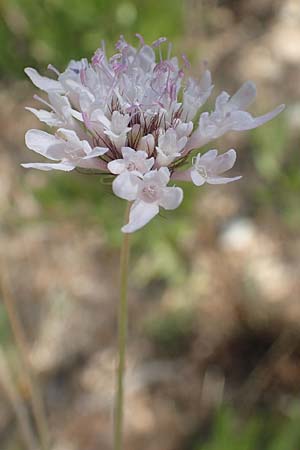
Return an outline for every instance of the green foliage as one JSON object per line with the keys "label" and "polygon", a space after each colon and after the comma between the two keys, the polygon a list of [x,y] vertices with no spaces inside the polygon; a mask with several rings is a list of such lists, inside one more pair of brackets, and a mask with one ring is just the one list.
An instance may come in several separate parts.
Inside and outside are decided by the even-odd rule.
{"label": "green foliage", "polygon": [[167,311],[156,316],[153,316],[145,321],[144,326],[144,332],[148,337],[161,352],[166,353],[170,356],[171,355],[177,356],[185,351],[190,340],[194,333],[195,322],[193,312],[189,309],[180,308],[172,311]]}
{"label": "green foliage", "polygon": [[10,336],[11,332],[8,318],[6,310],[3,303],[0,303],[0,344],[6,346],[6,345],[10,340]]}
{"label": "green foliage", "polygon": [[289,136],[288,124],[285,117],[283,116],[262,127],[255,130],[251,133],[251,150],[253,154],[256,171],[259,176],[256,182],[252,196],[257,208],[272,211],[279,217],[283,219],[284,223],[292,229],[298,229],[300,222],[299,195],[300,187],[299,154],[299,145],[296,139],[292,141]]}
{"label": "green foliage", "polygon": [[278,417],[274,414],[267,414],[259,413],[246,421],[242,420],[235,415],[232,410],[224,408],[219,411],[215,418],[211,434],[207,441],[203,444],[196,444],[192,450],[298,450],[300,447],[299,413],[288,418]]}
{"label": "green foliage", "polygon": [[0,3],[0,71],[3,76],[22,76],[23,68],[27,66],[39,67],[44,69],[51,62],[62,70],[70,59],[78,59],[91,56],[103,39],[107,40],[110,47],[117,40],[120,34],[124,34],[130,39],[134,39],[135,33],[141,33],[150,42],[161,36],[167,36],[173,38],[178,35],[182,26],[182,13],[183,3],[179,0],[165,0],[161,2],[157,0],[132,0],[128,1],[108,0],[5,0]]}

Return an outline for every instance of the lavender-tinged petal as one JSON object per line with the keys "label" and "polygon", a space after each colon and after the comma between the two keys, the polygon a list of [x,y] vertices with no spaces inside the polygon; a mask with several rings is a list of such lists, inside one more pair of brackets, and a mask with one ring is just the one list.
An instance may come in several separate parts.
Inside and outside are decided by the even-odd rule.
{"label": "lavender-tinged petal", "polygon": [[116,175],[118,175],[122,173],[126,168],[126,164],[124,160],[125,159],[118,159],[116,160],[110,161],[107,166],[110,172]]}
{"label": "lavender-tinged petal", "polygon": [[[137,154],[136,150],[135,150],[130,147],[122,147],[121,152],[124,159],[126,158],[127,159],[135,158],[137,155]],[[147,154],[145,154],[146,156],[144,157],[147,157]],[[145,153],[144,151],[143,153]],[[139,154],[140,156],[140,153]]]}
{"label": "lavender-tinged petal", "polygon": [[64,171],[68,172],[73,170],[76,166],[71,164],[65,163],[24,163],[26,164],[21,164],[22,167],[27,168],[32,168],[44,171],[57,170]]}
{"label": "lavender-tinged petal", "polygon": [[201,162],[206,163],[204,164],[211,163],[213,161],[214,161],[218,154],[218,150],[214,149],[210,149],[212,150],[208,150],[206,153],[201,156]]}
{"label": "lavender-tinged petal", "polygon": [[202,186],[207,180],[207,179],[199,174],[197,170],[192,169],[190,173],[191,179],[196,186]]}
{"label": "lavender-tinged petal", "polygon": [[215,106],[215,110],[216,112],[220,112],[222,113],[224,109],[227,105],[230,98],[230,96],[226,91],[222,91],[217,97],[216,99]]}
{"label": "lavender-tinged petal", "polygon": [[101,156],[108,152],[109,149],[107,148],[100,147],[96,147],[86,155],[83,159],[88,159],[96,157]]}
{"label": "lavender-tinged petal", "polygon": [[236,153],[234,149],[231,149],[222,155],[217,156],[217,157],[210,167],[211,167],[215,174],[220,174],[232,168],[233,167],[236,160]]}
{"label": "lavender-tinged petal", "polygon": [[112,184],[112,188],[115,195],[125,200],[132,201],[136,199],[140,184],[141,180],[136,176],[126,171],[116,177]]}
{"label": "lavender-tinged petal", "polygon": [[159,213],[159,206],[155,203],[147,203],[141,200],[135,201],[130,210],[129,221],[126,225],[121,228],[122,232],[127,233],[131,233],[138,230],[144,226]]}
{"label": "lavender-tinged petal", "polygon": [[68,97],[64,95],[61,95],[56,92],[49,92],[48,94],[49,100],[51,104],[55,111],[58,111],[64,115],[72,113],[71,112],[71,106]]}
{"label": "lavender-tinged petal", "polygon": [[49,155],[49,148],[52,146],[56,146],[59,144],[59,140],[55,136],[43,131],[39,130],[31,129],[25,135],[25,142],[27,147],[35,152],[54,160],[60,159],[62,158]]}
{"label": "lavender-tinged petal", "polygon": [[207,180],[206,180],[208,184],[216,184],[214,185],[221,184],[226,184],[231,182],[236,181],[242,178],[242,176],[232,177],[221,177],[215,176],[217,177],[208,177]]}
{"label": "lavender-tinged petal", "polygon": [[28,107],[24,108],[29,111],[35,115],[41,122],[43,122],[52,127],[52,126],[56,127],[62,125],[62,121],[54,112],[50,112],[45,110],[38,110],[34,108]]}
{"label": "lavender-tinged petal", "polygon": [[159,202],[159,205],[168,210],[172,210],[177,208],[179,206],[183,199],[183,191],[181,188],[177,187],[167,187],[163,189],[162,197]]}
{"label": "lavender-tinged petal", "polygon": [[272,111],[264,115],[254,118],[248,113],[244,113],[244,116],[242,117],[233,125],[232,130],[239,131],[243,131],[253,129],[258,127],[273,119],[285,109],[285,105],[283,104],[281,105],[280,105]]}
{"label": "lavender-tinged petal", "polygon": [[155,160],[153,157],[150,158],[145,161],[146,172],[147,172],[153,167]]}
{"label": "lavender-tinged petal", "polygon": [[143,178],[145,182],[152,181],[156,183],[161,186],[166,186],[170,179],[170,172],[168,168],[166,167],[161,167],[161,168],[153,170],[145,174]]}
{"label": "lavender-tinged petal", "polygon": [[166,167],[162,167],[158,169],[157,173],[158,179],[158,183],[162,186],[164,186],[169,182],[170,178],[170,172],[168,168]]}
{"label": "lavender-tinged petal", "polygon": [[25,68],[25,72],[28,77],[29,77],[33,84],[43,91],[50,92],[64,93],[64,90],[60,82],[47,77],[41,76],[35,69],[31,68]]}
{"label": "lavender-tinged petal", "polygon": [[241,87],[230,99],[228,103],[228,108],[229,106],[231,110],[245,110],[254,100],[256,96],[256,88],[255,84],[251,81],[246,81]]}
{"label": "lavender-tinged petal", "polygon": [[[83,144],[85,147],[87,143],[88,145],[87,141],[80,141],[79,137],[78,136],[74,130],[72,130],[65,128],[61,128],[57,130],[57,136],[62,139],[69,142],[69,143],[75,145],[73,146],[78,146],[79,144],[80,148]],[[89,148],[90,148],[89,144],[88,147]]]}

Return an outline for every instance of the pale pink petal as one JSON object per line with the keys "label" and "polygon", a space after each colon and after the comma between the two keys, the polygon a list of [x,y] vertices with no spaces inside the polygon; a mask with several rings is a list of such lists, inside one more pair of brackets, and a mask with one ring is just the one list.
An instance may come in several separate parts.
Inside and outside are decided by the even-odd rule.
{"label": "pale pink petal", "polygon": [[156,183],[161,186],[166,186],[166,185],[169,181],[170,177],[170,173],[168,168],[166,167],[162,167],[158,170],[156,169],[149,172],[145,174],[143,178],[145,182],[152,181]]}
{"label": "pale pink petal", "polygon": [[239,114],[239,117],[235,118],[235,114],[233,111],[232,116],[235,123],[230,129],[237,131],[241,131],[253,129],[258,127],[271,120],[279,114],[285,109],[285,105],[280,105],[272,111],[264,115],[254,118],[253,118],[251,114],[244,112],[236,112],[236,114]]}
{"label": "pale pink petal", "polygon": [[135,201],[130,210],[129,221],[125,226],[123,226],[121,230],[125,233],[131,233],[141,228],[149,222],[153,218],[159,213],[159,206],[155,203],[147,203],[141,200]]}
{"label": "pale pink petal", "polygon": [[214,149],[210,149],[212,150],[208,150],[206,153],[202,155],[200,159],[201,161],[202,162],[206,164],[212,162],[216,158],[218,154],[218,150]]}
{"label": "pale pink petal", "polygon": [[115,195],[128,201],[132,201],[136,199],[140,184],[141,180],[140,180],[134,175],[126,171],[116,177],[112,184],[112,188]]}
{"label": "pale pink petal", "polygon": [[241,176],[234,177],[230,178],[225,177],[221,177],[215,176],[217,177],[208,177],[206,180],[207,183],[210,184],[226,184],[231,182],[236,181],[242,178]]}
{"label": "pale pink petal", "polygon": [[214,173],[219,174],[224,172],[232,168],[233,167],[236,160],[236,153],[234,149],[231,149],[222,155],[217,156],[217,157],[210,167],[211,167],[214,172]]}
{"label": "pale pink petal", "polygon": [[108,152],[108,148],[100,147],[96,147],[88,153],[83,159],[89,159],[95,157],[101,156]]}
{"label": "pale pink petal", "polygon": [[59,119],[55,113],[44,110],[38,110],[34,108],[26,107],[25,109],[33,113],[40,121],[45,123],[50,126],[60,126],[62,123],[61,119]]}
{"label": "pale pink petal", "polygon": [[60,82],[47,77],[41,76],[35,69],[31,68],[25,68],[25,72],[27,76],[31,79],[32,83],[40,89],[47,92],[51,92],[49,91],[60,93],[64,93],[64,90]]}
{"label": "pale pink petal", "polygon": [[49,147],[53,146],[57,146],[59,144],[59,140],[53,135],[43,131],[39,130],[31,129],[25,135],[25,142],[27,147],[32,150],[42,155],[54,160],[61,159],[59,156],[57,157],[49,155]]}
{"label": "pale pink petal", "polygon": [[[75,144],[73,145],[78,146],[79,144],[80,148],[82,145],[88,149],[89,151],[90,149],[90,147],[88,143],[86,142],[88,141],[80,141],[79,137],[78,136],[74,130],[72,130],[64,128],[61,128],[57,130],[57,136],[62,139],[69,142],[71,144]],[[83,143],[87,143],[88,145],[87,145]]]}
{"label": "pale pink petal", "polygon": [[193,170],[193,168],[190,173],[190,176],[193,182],[196,186],[200,186],[204,184],[207,180],[207,179],[199,174],[197,170]]}
{"label": "pale pink petal", "polygon": [[145,165],[146,171],[147,173],[153,166],[155,161],[153,157],[150,158],[145,161]]}
{"label": "pale pink petal", "polygon": [[181,188],[177,187],[167,187],[163,189],[163,192],[162,197],[159,202],[159,205],[168,210],[171,210],[176,208],[179,206],[183,199],[183,191]]}
{"label": "pale pink petal", "polygon": [[126,164],[124,160],[125,159],[115,159],[117,160],[110,161],[107,166],[110,172],[117,175],[121,174],[126,168]]}
{"label": "pale pink petal", "polygon": [[74,165],[67,163],[24,163],[26,164],[21,164],[22,167],[27,168],[32,168],[44,171],[56,170],[65,171],[72,171],[75,167]]}
{"label": "pale pink petal", "polygon": [[252,103],[256,96],[256,88],[255,84],[251,81],[246,81],[241,87],[230,99],[228,103],[229,107],[235,110],[243,110],[245,109]]}
{"label": "pale pink petal", "polygon": [[129,158],[127,159],[135,158],[137,153],[136,150],[133,149],[129,147],[122,147],[121,151],[123,158]]}
{"label": "pale pink petal", "polygon": [[160,167],[157,173],[159,178],[159,184],[164,185],[165,185],[169,182],[170,178],[170,172],[168,168],[166,167]]}

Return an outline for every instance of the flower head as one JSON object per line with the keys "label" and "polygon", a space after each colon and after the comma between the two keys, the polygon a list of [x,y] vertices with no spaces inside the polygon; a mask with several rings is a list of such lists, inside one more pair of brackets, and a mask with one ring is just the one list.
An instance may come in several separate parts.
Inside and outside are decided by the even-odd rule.
{"label": "flower head", "polygon": [[[223,173],[232,168],[236,159],[236,152],[232,149],[221,155],[215,150],[194,156],[193,151],[228,132],[252,129],[265,123],[283,110],[283,104],[271,112],[255,118],[246,110],[257,94],[254,83],[247,81],[232,97],[225,91],[216,97],[215,109],[211,112],[198,113],[214,90],[210,72],[206,67],[198,80],[184,75],[190,66],[185,55],[181,61],[171,55],[171,45],[167,46],[167,38],[161,38],[150,45],[145,44],[143,38],[139,35],[140,46],[136,48],[128,44],[122,35],[116,45],[116,53],[109,58],[104,47],[97,49],[90,63],[85,59],[70,62],[64,73],[59,73],[53,66],[49,66],[58,79],[41,76],[35,69],[27,68],[25,72],[36,86],[47,94],[47,100],[35,96],[44,105],[43,109],[28,108],[38,119],[54,129],[53,134],[37,130],[29,130],[26,134],[25,141],[28,148],[53,162],[24,164],[23,167],[31,167],[43,170],[57,170],[70,171],[78,167],[96,170],[101,174],[111,174],[115,176],[112,186],[115,195],[132,202],[128,224],[122,228],[123,232],[130,233],[142,227],[158,214],[160,208],[173,209],[179,206],[183,197],[182,188],[167,185],[173,180],[192,181],[195,185],[228,183],[241,177],[224,177]],[[190,160],[192,165],[188,170],[184,167]],[[198,118],[196,126],[192,121]]]}

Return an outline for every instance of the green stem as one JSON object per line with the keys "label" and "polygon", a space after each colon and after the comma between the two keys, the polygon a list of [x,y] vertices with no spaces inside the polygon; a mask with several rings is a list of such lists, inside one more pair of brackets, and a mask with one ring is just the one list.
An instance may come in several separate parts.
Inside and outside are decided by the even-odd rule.
{"label": "green stem", "polygon": [[[122,450],[123,444],[123,415],[124,393],[124,378],[125,370],[126,350],[127,328],[127,298],[128,276],[129,248],[129,234],[124,234],[122,243],[120,263],[120,296],[118,322],[118,357],[117,380],[117,390],[115,399],[114,436],[114,450]],[[129,222],[128,221],[130,207],[130,203],[128,203],[125,215],[125,223]]]}

